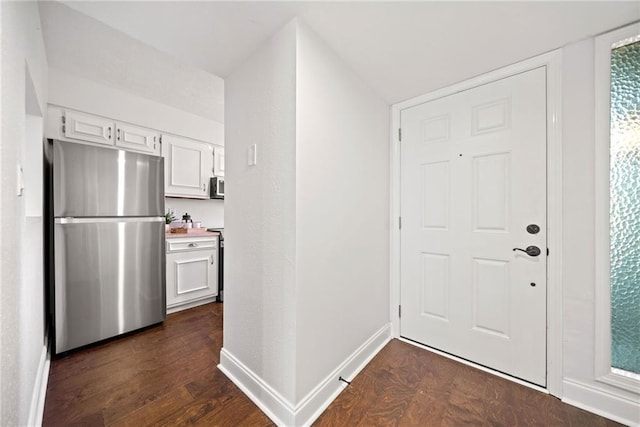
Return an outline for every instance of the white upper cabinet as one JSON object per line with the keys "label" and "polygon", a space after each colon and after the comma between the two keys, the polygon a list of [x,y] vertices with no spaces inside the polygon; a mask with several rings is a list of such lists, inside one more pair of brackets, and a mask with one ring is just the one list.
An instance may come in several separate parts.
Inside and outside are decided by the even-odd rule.
{"label": "white upper cabinet", "polygon": [[209,183],[213,170],[213,145],[185,138],[164,134],[162,134],[162,154],[165,160],[165,196],[209,199]]}
{"label": "white upper cabinet", "polygon": [[86,141],[106,145],[114,145],[115,122],[109,119],[97,116],[71,111],[64,111],[62,118],[62,129],[65,138],[77,141]]}
{"label": "white upper cabinet", "polygon": [[160,153],[159,141],[160,137],[160,133],[152,129],[116,122],[116,136],[115,145],[121,148],[138,151],[146,153],[159,155]]}
{"label": "white upper cabinet", "polygon": [[217,176],[224,177],[224,155],[225,151],[224,147],[218,146],[214,146],[214,175]]}
{"label": "white upper cabinet", "polygon": [[80,143],[96,144],[154,155],[160,155],[160,131],[119,121],[104,117],[53,105],[49,105],[45,133],[46,137]]}

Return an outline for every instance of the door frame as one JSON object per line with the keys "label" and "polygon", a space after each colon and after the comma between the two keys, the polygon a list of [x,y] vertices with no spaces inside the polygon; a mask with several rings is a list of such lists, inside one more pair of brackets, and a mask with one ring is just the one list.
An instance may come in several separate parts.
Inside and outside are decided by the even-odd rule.
{"label": "door frame", "polygon": [[400,338],[400,271],[401,251],[400,232],[399,228],[401,183],[400,134],[400,114],[402,110],[409,108],[517,74],[541,67],[546,67],[547,83],[547,240],[549,251],[547,267],[547,391],[554,396],[562,397],[562,194],[562,172],[561,73],[562,61],[561,50],[558,49],[487,73],[423,95],[392,105],[391,111],[390,160],[390,315],[393,337]]}

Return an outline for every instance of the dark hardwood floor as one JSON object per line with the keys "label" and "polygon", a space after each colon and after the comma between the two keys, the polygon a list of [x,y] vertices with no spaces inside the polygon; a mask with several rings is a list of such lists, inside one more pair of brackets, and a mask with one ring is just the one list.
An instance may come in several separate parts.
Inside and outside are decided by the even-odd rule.
{"label": "dark hardwood floor", "polygon": [[[274,425],[245,395],[216,368],[222,343],[222,304],[213,303],[170,315],[163,324],[138,333],[73,353],[64,358],[52,361],[43,421],[43,426],[142,426],[146,425],[269,426]],[[554,398],[420,349],[394,339],[388,344],[339,396],[313,426],[447,426],[476,425],[507,426],[529,425],[552,426],[612,426],[616,423],[562,403]]]}

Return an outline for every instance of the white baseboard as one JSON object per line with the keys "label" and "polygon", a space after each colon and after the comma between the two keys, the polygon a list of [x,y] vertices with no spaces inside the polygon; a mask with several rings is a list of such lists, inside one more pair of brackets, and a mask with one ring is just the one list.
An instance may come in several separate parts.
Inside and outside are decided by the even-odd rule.
{"label": "white baseboard", "polygon": [[[36,427],[42,425],[43,416],[50,366],[50,355],[48,345],[44,345],[42,350],[33,390],[29,413],[28,426]],[[45,338],[45,343],[49,340]]]}
{"label": "white baseboard", "polygon": [[338,380],[340,376],[347,379],[351,379],[364,368],[369,361],[391,340],[391,324],[386,324],[374,334],[346,359],[296,405],[294,405],[274,390],[257,375],[243,364],[224,348],[221,351],[219,369],[233,382],[275,423],[280,426],[310,426],[338,395],[346,387],[345,383]]}
{"label": "white baseboard", "polygon": [[565,378],[563,382],[563,402],[602,416],[620,423],[631,426],[640,426],[640,399],[632,400],[609,392],[582,382]]}
{"label": "white baseboard", "polygon": [[166,310],[167,314],[171,314],[177,312],[192,308],[209,303],[217,301],[217,296],[211,296],[192,301],[185,303],[181,303],[169,306],[168,305]]}

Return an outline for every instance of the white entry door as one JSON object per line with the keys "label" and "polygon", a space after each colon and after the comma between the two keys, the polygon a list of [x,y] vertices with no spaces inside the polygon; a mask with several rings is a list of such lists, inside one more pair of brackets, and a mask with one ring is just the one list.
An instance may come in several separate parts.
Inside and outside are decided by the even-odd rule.
{"label": "white entry door", "polygon": [[401,336],[541,386],[546,386],[546,74],[542,67],[409,108],[401,112]]}

